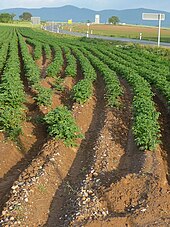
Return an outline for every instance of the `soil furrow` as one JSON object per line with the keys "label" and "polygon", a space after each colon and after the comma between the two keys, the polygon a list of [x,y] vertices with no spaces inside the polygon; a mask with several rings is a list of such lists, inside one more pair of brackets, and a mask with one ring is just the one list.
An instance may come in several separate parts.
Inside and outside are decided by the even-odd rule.
{"label": "soil furrow", "polygon": [[41,77],[44,78],[46,77],[46,70],[49,64],[50,64],[50,59],[49,61],[46,57],[46,54],[44,48],[42,48],[42,58],[41,73]]}
{"label": "soil furrow", "polygon": [[[10,213],[10,216],[15,217],[13,222],[8,220],[7,224],[8,223],[18,222],[18,216],[22,222],[22,226],[42,226],[48,218],[48,211],[56,190],[65,178],[74,160],[76,153],[77,148],[67,148],[60,143],[56,142],[57,146],[53,141],[47,144],[47,145],[43,150],[39,158],[35,159],[29,168],[22,173],[17,181],[14,185],[15,189],[11,190],[11,196],[7,203],[3,211],[4,216],[2,218],[3,221]],[[73,114],[75,115],[78,125],[80,125],[83,132],[87,131],[90,124],[92,117],[93,111],[96,101],[94,96],[93,98],[82,107],[82,106],[76,104],[73,108]],[[44,161],[46,158],[51,161],[48,166],[44,169],[40,166],[42,157]],[[37,171],[41,167],[43,171],[44,175],[38,180],[36,175]],[[49,152],[53,151],[54,155],[50,159]],[[16,206],[20,208],[16,212]],[[33,169],[33,173],[29,170],[30,168]],[[25,197],[29,201],[25,202]],[[27,219],[29,216],[29,220]]]}
{"label": "soil furrow", "polygon": [[[169,217],[167,216],[169,208],[169,203],[170,195],[166,179],[165,169],[164,167],[167,160],[167,154],[169,147],[169,128],[169,121],[168,113],[165,106],[162,105],[162,101],[155,95],[154,101],[156,102],[158,110],[161,112],[160,121],[162,132],[162,145],[157,147],[155,152],[150,151],[140,152],[135,146],[131,132],[129,129],[129,137],[125,153],[121,158],[117,169],[111,172],[109,176],[113,180],[107,184],[107,175],[103,177],[104,187],[100,189],[101,200],[108,209],[108,215],[106,215],[105,219],[99,218],[95,221],[79,222],[78,224],[82,224],[89,227],[101,226],[115,226],[119,225],[124,227],[127,226],[131,227],[138,226],[142,227],[147,226],[156,226],[157,222],[161,226],[169,226]],[[165,158],[164,163],[160,154],[163,153]],[[118,173],[117,179],[113,177]]]}
{"label": "soil furrow", "polygon": [[[88,196],[84,201],[85,196],[80,199],[84,200],[81,203],[81,211],[80,213],[71,224],[74,226],[78,226],[85,225],[95,219],[103,220],[108,217],[112,215],[119,217],[126,217],[127,213],[125,210],[124,204],[125,198],[122,198],[122,210],[117,212],[117,207],[121,205],[116,201],[120,194],[116,184],[118,183],[127,176],[133,173],[137,173],[141,170],[143,161],[143,155],[138,153],[138,149],[135,145],[131,132],[131,115],[132,117],[131,108],[132,96],[129,91],[129,89],[125,81],[122,80],[121,83],[124,90],[124,95],[121,100],[121,107],[117,109],[108,109],[104,126],[101,131],[100,136],[98,140],[95,148],[96,152],[96,160],[91,171],[91,173],[86,179],[86,186],[83,190],[87,192]],[[112,200],[114,199],[113,205],[109,198],[112,193]],[[136,160],[137,162],[140,165],[136,165]],[[88,184],[88,190],[86,189]],[[112,192],[116,191],[116,194]]]}
{"label": "soil furrow", "polygon": [[63,49],[61,47],[63,59],[63,64],[62,69],[60,73],[60,77],[63,78],[65,78],[65,70],[67,66],[67,61],[66,56]]}
{"label": "soil furrow", "polygon": [[168,108],[164,101],[162,101],[162,97],[161,99],[157,93],[154,98],[155,103],[157,104],[157,108],[158,110],[161,114],[159,120],[159,122],[161,126],[161,138],[162,144],[160,145],[161,149],[162,158],[163,158],[166,175],[167,180],[170,185],[170,113],[168,110]]}
{"label": "soil furrow", "polygon": [[81,187],[82,182],[86,175],[90,170],[91,166],[94,161],[94,157],[95,151],[94,149],[96,141],[103,126],[105,118],[105,108],[104,91],[103,82],[100,77],[95,85],[95,92],[96,104],[94,109],[92,121],[88,130],[85,135],[85,139],[82,142],[79,148],[74,161],[67,175],[59,188],[56,192],[54,199],[51,204],[49,218],[45,226],[67,226],[71,220],[67,219],[72,216],[71,214],[75,212],[75,207],[77,210],[76,203],[77,193]]}
{"label": "soil furrow", "polygon": [[[9,192],[11,187],[20,174],[39,153],[47,140],[47,135],[46,130],[44,125],[35,122],[37,118],[38,120],[38,116],[42,116],[42,113],[40,111],[33,98],[34,94],[28,85],[28,82],[25,76],[24,71],[24,64],[22,60],[21,51],[19,46],[18,52],[20,59],[21,74],[21,78],[23,81],[24,87],[26,94],[26,102],[24,103],[27,109],[26,110],[26,121],[24,121],[22,126],[23,134],[18,137],[17,141],[17,145],[19,149],[19,152],[22,152],[23,156],[20,160],[18,159],[17,158],[15,164],[13,161],[11,168],[7,171],[9,172],[4,173],[4,177],[1,179],[0,186],[0,193],[1,191],[0,198],[0,210],[2,211],[3,206],[4,204],[7,200],[9,196]],[[7,156],[6,159],[8,158]]]}

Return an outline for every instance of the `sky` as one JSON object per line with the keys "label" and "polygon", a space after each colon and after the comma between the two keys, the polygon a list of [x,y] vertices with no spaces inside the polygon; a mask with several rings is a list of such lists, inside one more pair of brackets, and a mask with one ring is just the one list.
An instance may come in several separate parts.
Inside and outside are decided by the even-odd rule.
{"label": "sky", "polygon": [[110,9],[120,9],[141,8],[147,8],[160,10],[169,11],[170,13],[170,0],[0,0],[0,9],[13,8],[17,8],[22,7],[27,8],[31,8],[52,7],[57,7],[67,5],[73,5],[82,8],[87,8],[95,10]]}

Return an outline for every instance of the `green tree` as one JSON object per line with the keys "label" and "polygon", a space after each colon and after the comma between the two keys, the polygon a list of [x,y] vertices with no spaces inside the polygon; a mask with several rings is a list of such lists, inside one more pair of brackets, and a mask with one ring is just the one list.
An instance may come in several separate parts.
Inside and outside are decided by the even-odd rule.
{"label": "green tree", "polygon": [[23,14],[19,16],[20,20],[30,21],[32,16],[32,14],[28,12],[23,12]]}
{"label": "green tree", "polygon": [[17,14],[12,13],[11,15],[12,19],[13,20],[16,15]]}
{"label": "green tree", "polygon": [[115,25],[120,22],[120,20],[117,16],[113,16],[109,18],[108,22]]}
{"label": "green tree", "polygon": [[12,22],[15,15],[16,14],[3,13],[1,14],[0,15],[0,22],[5,23],[7,23]]}

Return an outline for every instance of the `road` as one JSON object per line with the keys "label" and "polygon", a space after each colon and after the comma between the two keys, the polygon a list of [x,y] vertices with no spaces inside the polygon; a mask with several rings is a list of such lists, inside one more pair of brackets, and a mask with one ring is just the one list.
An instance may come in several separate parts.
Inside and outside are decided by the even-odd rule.
{"label": "road", "polygon": [[[94,35],[88,34],[88,37],[91,38],[104,39],[102,40],[118,41],[122,42],[133,43],[147,45],[156,45],[157,47],[157,42],[144,40],[135,39],[123,38],[110,37],[104,36]],[[52,30],[51,26],[47,26],[46,28],[45,26],[45,30],[47,30],[51,32],[57,33],[70,35],[80,37],[87,37],[87,34],[83,33],[70,31],[58,29],[56,27],[55,29],[53,28]],[[166,43],[162,42],[161,41],[160,46],[169,47],[170,47],[170,43]]]}

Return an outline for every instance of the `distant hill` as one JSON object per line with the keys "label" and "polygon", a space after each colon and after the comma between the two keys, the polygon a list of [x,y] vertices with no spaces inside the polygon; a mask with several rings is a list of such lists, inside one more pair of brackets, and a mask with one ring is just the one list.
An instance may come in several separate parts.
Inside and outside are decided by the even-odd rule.
{"label": "distant hill", "polygon": [[168,12],[156,10],[140,8],[138,9],[114,10],[111,9],[109,10],[96,11],[84,8],[79,8],[74,6],[68,5],[67,6],[52,8],[36,8],[32,9],[24,8],[18,8],[6,9],[0,10],[0,13],[6,12],[9,13],[15,13],[16,15],[16,19],[25,11],[26,11],[30,12],[33,16],[37,16],[41,17],[41,20],[52,21],[66,22],[69,19],[73,19],[73,22],[85,22],[89,19],[92,23],[94,20],[95,14],[99,14],[101,17],[101,21],[102,23],[106,23],[109,17],[113,16],[114,15],[119,17],[121,22],[124,23],[130,24],[145,25],[157,25],[157,22],[153,21],[143,21],[142,18],[142,14],[143,12],[148,13],[155,13],[157,12],[166,14],[166,20],[162,22],[162,26],[166,27],[170,27],[170,13]]}

